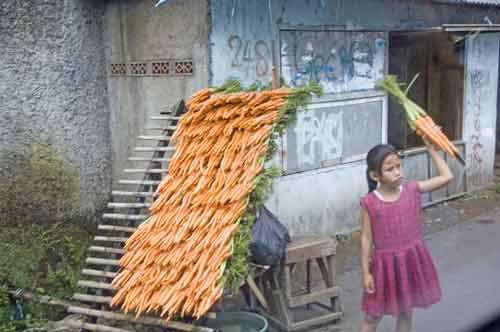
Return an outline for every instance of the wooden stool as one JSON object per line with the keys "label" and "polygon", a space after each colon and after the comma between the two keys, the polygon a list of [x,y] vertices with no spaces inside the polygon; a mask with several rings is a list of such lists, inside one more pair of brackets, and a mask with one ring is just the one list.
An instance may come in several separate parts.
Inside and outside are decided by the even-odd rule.
{"label": "wooden stool", "polygon": [[[332,237],[302,237],[293,239],[287,247],[285,255],[281,265],[267,271],[259,278],[258,283],[270,309],[261,313],[272,323],[284,331],[296,331],[338,320],[343,314],[339,296],[340,288],[335,285],[335,264],[336,242]],[[292,280],[297,263],[306,262],[306,286],[303,292],[292,292]],[[314,260],[318,265],[324,285],[321,289],[311,290],[311,264]],[[309,317],[301,320],[295,319],[296,314],[291,310],[305,305]],[[327,312],[314,313],[311,317],[310,310],[312,305],[317,305]],[[328,300],[328,304],[319,302],[321,298]]]}

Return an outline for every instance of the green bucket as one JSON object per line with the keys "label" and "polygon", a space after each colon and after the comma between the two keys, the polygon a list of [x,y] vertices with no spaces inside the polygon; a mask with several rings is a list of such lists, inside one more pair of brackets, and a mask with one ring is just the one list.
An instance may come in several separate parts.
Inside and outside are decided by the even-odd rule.
{"label": "green bucket", "polygon": [[253,313],[240,311],[242,312],[218,312],[215,314],[215,318],[208,318],[204,324],[204,326],[211,328],[219,332],[264,332],[268,330],[268,323],[266,319],[260,315]]}

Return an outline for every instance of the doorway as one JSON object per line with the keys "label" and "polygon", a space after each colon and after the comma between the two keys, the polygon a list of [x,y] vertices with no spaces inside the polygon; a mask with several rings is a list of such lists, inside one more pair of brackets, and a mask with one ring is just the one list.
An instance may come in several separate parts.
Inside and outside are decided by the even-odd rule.
{"label": "doorway", "polygon": [[[423,31],[425,32],[394,32],[390,33],[389,54],[389,73],[397,76],[401,83],[409,83],[418,72],[419,77],[409,92],[409,97],[419,105],[442,127],[443,131],[451,141],[462,139],[463,106],[464,86],[464,42],[457,42],[453,34],[446,32]],[[422,141],[408,126],[401,106],[390,99],[388,113],[388,141],[398,149],[407,149],[424,145]]]}

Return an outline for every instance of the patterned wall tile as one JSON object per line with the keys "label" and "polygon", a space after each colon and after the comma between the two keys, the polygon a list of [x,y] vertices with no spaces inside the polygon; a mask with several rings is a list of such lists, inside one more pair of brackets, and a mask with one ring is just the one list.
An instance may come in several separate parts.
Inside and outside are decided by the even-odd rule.
{"label": "patterned wall tile", "polygon": [[110,76],[189,76],[194,75],[194,64],[192,59],[160,59],[156,60],[136,61],[126,63],[110,63],[109,68]]}
{"label": "patterned wall tile", "polygon": [[110,74],[113,76],[117,76],[126,75],[127,71],[127,65],[123,63],[113,63],[111,64],[110,65]]}

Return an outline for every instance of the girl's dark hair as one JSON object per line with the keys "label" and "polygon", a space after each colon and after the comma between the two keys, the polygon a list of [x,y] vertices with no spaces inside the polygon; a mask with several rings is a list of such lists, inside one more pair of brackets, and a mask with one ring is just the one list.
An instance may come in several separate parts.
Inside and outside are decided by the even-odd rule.
{"label": "girl's dark hair", "polygon": [[371,192],[377,188],[377,181],[373,180],[370,176],[370,172],[380,173],[381,171],[382,165],[384,161],[388,156],[393,154],[397,154],[396,149],[392,145],[386,144],[379,144],[374,147],[368,152],[366,160],[367,166],[366,176],[368,184],[369,192]]}

